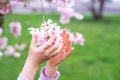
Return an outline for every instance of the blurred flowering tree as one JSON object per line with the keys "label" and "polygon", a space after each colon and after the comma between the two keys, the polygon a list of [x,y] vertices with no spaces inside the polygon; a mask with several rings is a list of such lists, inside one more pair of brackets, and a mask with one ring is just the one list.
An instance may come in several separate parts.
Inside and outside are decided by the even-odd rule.
{"label": "blurred flowering tree", "polygon": [[4,18],[4,16],[10,13],[11,12],[13,11],[11,10],[21,2],[24,2],[26,4],[23,6],[27,7],[26,6],[28,2],[28,0],[0,0],[0,28],[3,28]]}
{"label": "blurred flowering tree", "polygon": [[11,11],[11,7],[9,3],[9,0],[0,0],[0,27],[3,27],[4,15],[7,14]]}

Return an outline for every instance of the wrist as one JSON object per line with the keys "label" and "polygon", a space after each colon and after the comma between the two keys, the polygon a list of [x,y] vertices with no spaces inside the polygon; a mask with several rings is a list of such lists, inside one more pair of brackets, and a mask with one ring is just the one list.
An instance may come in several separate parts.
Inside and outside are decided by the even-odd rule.
{"label": "wrist", "polygon": [[51,78],[52,78],[56,77],[56,73],[58,68],[58,66],[52,66],[48,64],[47,64],[45,68],[45,76]]}
{"label": "wrist", "polygon": [[55,64],[52,64],[52,63],[48,61],[46,65],[47,66],[51,67],[52,68],[53,67],[54,68],[59,66]]}
{"label": "wrist", "polygon": [[31,67],[31,69],[34,69],[35,70],[36,68],[37,70],[40,65],[34,64],[34,62],[29,59],[27,59],[25,64]]}
{"label": "wrist", "polygon": [[26,65],[30,65],[31,68],[35,69],[39,67],[41,65],[35,64],[35,61],[29,58],[27,58],[25,63]]}
{"label": "wrist", "polygon": [[21,71],[22,75],[23,75],[29,80],[34,80],[35,75],[37,71],[38,67],[33,65],[29,59],[27,59],[23,68],[22,73]]}
{"label": "wrist", "polygon": [[59,66],[55,65],[46,64],[46,68],[48,68],[52,70],[57,70],[59,68],[57,67]]}

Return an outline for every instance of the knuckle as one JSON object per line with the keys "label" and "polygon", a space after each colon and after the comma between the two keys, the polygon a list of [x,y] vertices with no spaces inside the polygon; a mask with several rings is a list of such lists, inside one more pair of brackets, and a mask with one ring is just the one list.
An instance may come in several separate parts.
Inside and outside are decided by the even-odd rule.
{"label": "knuckle", "polygon": [[57,56],[57,54],[55,54],[51,57],[53,57]]}

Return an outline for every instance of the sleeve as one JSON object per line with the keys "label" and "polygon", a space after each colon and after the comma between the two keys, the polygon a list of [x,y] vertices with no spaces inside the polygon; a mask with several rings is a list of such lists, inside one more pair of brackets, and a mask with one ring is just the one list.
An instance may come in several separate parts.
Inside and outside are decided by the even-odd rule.
{"label": "sleeve", "polygon": [[28,80],[24,75],[20,74],[17,79],[18,80]]}
{"label": "sleeve", "polygon": [[45,69],[46,68],[42,68],[40,76],[38,80],[58,80],[58,79],[60,76],[60,72],[57,71],[56,73],[56,77],[52,78],[50,78],[46,77],[44,73]]}

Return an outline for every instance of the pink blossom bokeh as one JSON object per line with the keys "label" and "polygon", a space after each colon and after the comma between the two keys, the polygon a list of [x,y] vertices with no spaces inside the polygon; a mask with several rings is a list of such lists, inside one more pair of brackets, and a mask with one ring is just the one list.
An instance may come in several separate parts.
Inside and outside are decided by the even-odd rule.
{"label": "pink blossom bokeh", "polygon": [[85,44],[85,40],[82,34],[77,32],[78,33],[70,33],[71,42],[74,44],[79,44],[83,46]]}
{"label": "pink blossom bokeh", "polygon": [[20,44],[16,43],[15,46],[16,49],[21,51],[25,50],[26,46],[26,44]]}
{"label": "pink blossom bokeh", "polygon": [[13,35],[15,37],[19,37],[21,35],[22,27],[20,22],[12,22],[9,24],[10,30],[10,31]]}
{"label": "pink blossom bokeh", "polygon": [[0,50],[2,50],[6,48],[8,42],[8,38],[6,37],[1,37],[0,40]]}
{"label": "pink blossom bokeh", "polygon": [[9,45],[9,47],[8,45],[4,53],[7,57],[8,56],[13,55],[15,51],[15,48],[13,46]]}

